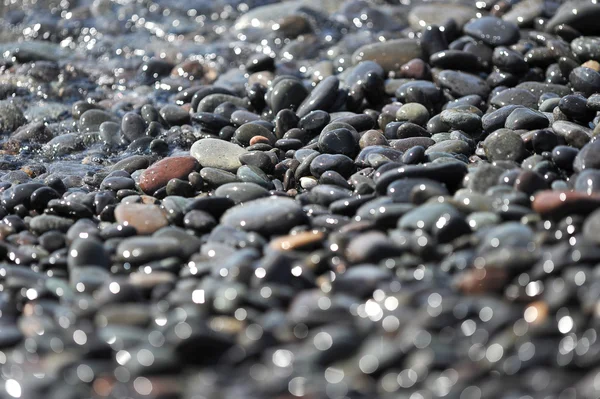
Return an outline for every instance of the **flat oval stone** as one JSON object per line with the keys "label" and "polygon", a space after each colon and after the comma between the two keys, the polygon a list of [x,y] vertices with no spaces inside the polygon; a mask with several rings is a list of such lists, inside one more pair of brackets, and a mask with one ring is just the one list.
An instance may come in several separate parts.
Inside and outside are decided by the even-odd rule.
{"label": "flat oval stone", "polygon": [[452,160],[451,162],[445,163],[429,163],[418,165],[410,165],[404,166],[383,172],[376,180],[376,188],[378,193],[385,194],[389,185],[394,181],[405,178],[425,178],[444,183],[449,190],[455,190],[462,181],[468,170],[466,165],[460,161]]}
{"label": "flat oval stone", "polygon": [[418,41],[414,39],[395,39],[382,42],[370,43],[359,48],[352,54],[352,60],[355,65],[362,61],[369,60],[374,61],[382,67],[386,73],[392,71],[400,71],[401,66],[413,59],[423,57],[423,53],[420,45]]}
{"label": "flat oval stone", "polygon": [[138,237],[125,238],[118,246],[116,250],[117,260],[124,262],[128,262],[138,264],[150,261],[164,259],[168,257],[177,257],[182,253],[178,239],[167,237]]}
{"label": "flat oval stone", "polygon": [[537,108],[537,98],[534,94],[529,91],[525,89],[515,88],[510,88],[500,92],[491,98],[490,103],[494,106],[499,108],[511,106],[511,105],[516,106],[518,105],[529,108]]}
{"label": "flat oval stone", "polygon": [[202,167],[211,167],[235,173],[241,165],[239,158],[240,155],[247,153],[247,150],[235,144],[222,140],[209,138],[205,138],[198,141],[193,144],[190,150],[190,154],[197,160]]}
{"label": "flat oval stone", "polygon": [[158,206],[150,204],[141,204],[133,203],[129,204],[121,203],[115,209],[115,217],[118,223],[134,227],[137,230],[138,234],[145,235],[153,233],[159,229],[168,225],[168,220],[163,210]]}
{"label": "flat oval stone", "polygon": [[157,190],[165,186],[172,178],[184,179],[192,172],[198,169],[199,164],[195,158],[191,156],[178,156],[165,158],[153,164],[142,172],[139,179],[139,186],[146,194],[152,194]]}
{"label": "flat oval stone", "polygon": [[323,242],[325,236],[323,232],[317,231],[307,231],[294,234],[292,234],[274,239],[268,244],[272,249],[285,251],[302,250]]}
{"label": "flat oval stone", "polygon": [[268,190],[255,183],[249,182],[237,182],[235,183],[229,183],[219,186],[215,191],[215,196],[228,198],[232,200],[237,204],[254,200],[259,198],[268,196],[269,194]]}
{"label": "flat oval stone", "polygon": [[518,26],[512,22],[506,21],[496,17],[488,16],[477,19],[473,19],[464,26],[464,32],[470,36],[481,41],[490,46],[505,46],[513,44],[519,40],[520,34]]}
{"label": "flat oval stone", "polygon": [[248,231],[254,231],[265,236],[269,236],[287,233],[292,227],[303,224],[307,222],[307,218],[299,203],[291,199],[273,197],[246,202],[245,204],[236,206],[227,210],[220,220],[222,224]]}
{"label": "flat oval stone", "polygon": [[463,72],[451,70],[444,70],[438,74],[438,81],[439,85],[451,91],[455,95],[459,97],[475,94],[483,98],[486,98],[490,92],[490,88],[484,80],[475,75]]}
{"label": "flat oval stone", "polygon": [[597,209],[600,205],[600,194],[595,193],[591,195],[585,193],[574,191],[559,191],[548,190],[541,191],[536,194],[532,203],[532,209],[543,216],[548,218],[559,219],[565,216],[573,214],[580,214],[585,215]]}
{"label": "flat oval stone", "polygon": [[510,114],[506,120],[505,125],[506,128],[514,130],[528,130],[541,129],[549,126],[549,119],[541,112],[526,108],[517,108]]}
{"label": "flat oval stone", "polygon": [[74,221],[71,219],[53,215],[42,214],[44,215],[34,216],[29,223],[31,230],[37,234],[42,234],[48,231],[55,230],[63,232],[67,232],[70,227],[74,224]]}

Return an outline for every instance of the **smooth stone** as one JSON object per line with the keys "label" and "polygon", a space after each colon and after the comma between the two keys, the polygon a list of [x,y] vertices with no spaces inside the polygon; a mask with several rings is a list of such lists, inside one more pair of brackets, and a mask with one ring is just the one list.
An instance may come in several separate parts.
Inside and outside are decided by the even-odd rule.
{"label": "smooth stone", "polygon": [[552,124],[552,129],[557,136],[563,137],[568,144],[576,148],[583,148],[590,140],[592,136],[592,130],[590,129],[575,123],[566,121],[557,121]]}
{"label": "smooth stone", "polygon": [[[467,71],[472,71],[480,68],[480,62],[478,57],[473,53],[461,50],[451,49],[442,49],[442,50],[435,52],[430,56],[429,61],[432,67],[443,69],[449,69]],[[430,33],[430,30],[426,31]]]}
{"label": "smooth stone", "polygon": [[[45,124],[41,122],[37,122],[24,125],[15,129],[11,128],[6,130],[14,131],[10,137],[13,140],[17,140],[22,142],[45,143],[52,139],[53,135],[49,128]],[[2,129],[0,126],[0,130]]]}
{"label": "smooth stone", "polygon": [[546,218],[559,219],[565,216],[573,214],[586,215],[596,210],[600,205],[600,195],[596,194],[589,195],[585,193],[574,191],[561,191],[546,190],[537,193],[532,203],[532,209]]}
{"label": "smooth stone", "polygon": [[453,206],[446,203],[426,203],[406,213],[398,222],[398,227],[402,229],[414,230],[423,229],[424,231],[431,232],[442,217],[448,220],[452,218],[461,218],[463,217],[462,213]]}
{"label": "smooth stone", "polygon": [[245,149],[235,144],[223,140],[208,138],[204,138],[194,143],[190,150],[190,154],[198,160],[199,164],[203,167],[208,167],[220,169],[226,171],[235,173],[241,165],[239,158],[240,155],[247,153]]}
{"label": "smooth stone", "polygon": [[309,94],[307,90],[304,86],[301,81],[294,79],[282,79],[272,86],[272,91],[268,98],[268,103],[272,110],[275,114],[284,109],[296,110],[308,95]]}
{"label": "smooth stone", "polygon": [[229,183],[219,186],[215,191],[215,196],[224,197],[233,200],[235,204],[251,201],[259,198],[268,196],[269,193],[267,189],[255,183],[249,182],[243,182],[241,183]]}
{"label": "smooth stone", "polygon": [[527,72],[529,68],[522,54],[514,50],[512,50],[506,47],[496,47],[493,52],[492,59],[493,64],[501,70],[511,73],[517,74],[521,74]]}
{"label": "smooth stone", "polygon": [[220,105],[224,103],[230,103],[237,107],[245,109],[251,109],[251,102],[247,99],[243,99],[239,97],[232,95],[220,93],[214,93],[208,95],[200,100],[197,107],[196,112],[214,112],[216,108]]}
{"label": "smooth stone", "polygon": [[590,96],[599,92],[600,92],[600,73],[590,68],[584,67],[578,67],[573,69],[569,75],[569,81],[575,91],[581,92],[586,96]]}
{"label": "smooth stone", "polygon": [[509,129],[499,129],[488,136],[482,143],[487,158],[491,161],[507,160],[508,161],[521,161],[527,154],[525,144],[520,135]]}
{"label": "smooth stone", "polygon": [[271,144],[275,143],[276,139],[275,135],[267,128],[256,123],[245,123],[236,130],[234,134],[234,138],[240,143],[245,146],[250,146],[254,138],[258,136],[266,138]]}
{"label": "smooth stone", "polygon": [[506,21],[496,17],[487,16],[477,19],[473,19],[464,26],[464,33],[476,39],[480,40],[486,44],[494,47],[497,46],[505,46],[513,44],[519,40],[520,34],[518,26],[512,22]]}
{"label": "smooth stone", "polygon": [[192,172],[198,169],[199,165],[196,159],[190,156],[178,156],[165,158],[153,164],[142,172],[139,179],[139,186],[146,194],[152,194],[157,190],[167,185],[168,181],[174,178],[179,179],[184,179]]}
{"label": "smooth stone", "polygon": [[352,157],[356,155],[357,143],[355,142],[355,138],[351,131],[345,128],[339,128],[333,130],[325,131],[320,134],[318,141],[319,149],[322,153],[333,154],[340,154]]}
{"label": "smooth stone", "polygon": [[370,60],[375,62],[381,66],[386,72],[395,71],[400,71],[401,66],[413,59],[418,58],[422,58],[423,55],[421,47],[418,41],[414,39],[393,39],[386,41],[367,44],[357,49],[352,56],[352,61],[355,65],[363,61]]}
{"label": "smooth stone", "polygon": [[411,203],[414,195],[417,190],[431,190],[432,188],[441,195],[447,195],[448,191],[444,185],[434,180],[419,178],[406,178],[394,182],[389,185],[387,189],[387,195],[396,203]]}
{"label": "smooth stone", "polygon": [[487,212],[484,211],[480,212],[474,212],[468,215],[466,220],[469,225],[474,231],[483,230],[490,227],[495,226],[501,223],[501,218],[496,214],[492,212]]}
{"label": "smooth stone", "polygon": [[77,238],[69,247],[69,255],[67,261],[67,263],[70,269],[82,266],[96,266],[104,268],[108,268],[110,265],[110,259],[101,241],[94,238]]}
{"label": "smooth stone", "polygon": [[35,216],[30,220],[29,225],[32,231],[39,235],[48,231],[56,230],[63,232],[67,232],[68,230],[75,222],[71,219],[67,218],[53,215],[43,214],[44,215]]}
{"label": "smooth stone", "polygon": [[[376,231],[371,231],[356,236],[349,242],[345,252],[346,257],[350,262],[355,263],[377,262],[383,259],[393,257],[402,254],[402,249],[398,246],[384,233]],[[349,269],[354,271],[354,268]]]}
{"label": "smooth stone", "polygon": [[221,219],[221,223],[228,226],[239,228],[246,231],[253,231],[265,236],[269,236],[287,233],[292,227],[303,224],[307,221],[306,216],[299,203],[291,199],[283,198],[271,197],[269,198],[259,199],[247,202],[242,205],[238,205],[226,211]]}
{"label": "smooth stone", "polygon": [[384,172],[376,178],[376,188],[378,193],[385,194],[389,185],[393,182],[400,179],[413,177],[416,178],[425,178],[434,180],[445,184],[451,192],[461,184],[464,177],[468,171],[467,166],[463,163],[452,159],[449,163],[429,163],[418,165],[409,165],[391,169]]}
{"label": "smooth stone", "polygon": [[237,176],[233,173],[223,170],[209,167],[205,167],[200,171],[200,175],[204,182],[210,187],[218,187],[221,185],[229,183],[237,182],[238,180]]}
{"label": "smooth stone", "polygon": [[173,104],[169,104],[162,107],[159,112],[160,116],[171,126],[180,126],[190,122],[190,114],[186,110],[181,107]]}
{"label": "smooth stone", "polygon": [[475,133],[480,131],[482,127],[482,122],[480,116],[471,112],[465,111],[458,109],[446,109],[441,112],[440,117],[443,122],[450,126],[451,129],[460,130],[469,133]]}
{"label": "smooth stone", "polygon": [[429,137],[414,137],[410,138],[394,140],[390,142],[391,146],[396,150],[401,152],[406,151],[416,146],[420,146],[424,148],[427,148],[435,143],[435,141]]}
{"label": "smooth stone", "polygon": [[204,211],[198,210],[193,210],[187,213],[186,213],[183,220],[183,224],[186,229],[191,229],[200,234],[210,232],[217,224],[217,220],[213,216],[208,213]]}
{"label": "smooth stone", "polygon": [[470,145],[464,141],[460,140],[451,139],[441,141],[431,146],[425,150],[425,154],[429,155],[433,153],[437,153],[462,154],[468,156],[472,153]]}
{"label": "smooth stone", "polygon": [[396,113],[396,120],[401,121],[406,121],[414,123],[421,126],[424,126],[430,118],[430,114],[426,107],[421,104],[417,103],[409,103],[403,105]]}
{"label": "smooth stone", "polygon": [[335,100],[337,98],[339,85],[340,83],[338,78],[334,76],[329,76],[320,82],[312,91],[300,105],[296,113],[301,118],[307,116],[310,112],[318,110],[329,111]]}
{"label": "smooth stone", "polygon": [[572,120],[576,120],[584,123],[588,122],[592,120],[596,114],[596,112],[588,108],[588,102],[586,98],[578,94],[573,94],[562,97],[559,102],[558,107],[562,113]]}
{"label": "smooth stone", "polygon": [[280,237],[274,239],[269,242],[269,248],[276,250],[283,251],[306,250],[319,245],[325,238],[325,234],[321,231],[310,231],[298,232],[298,233]]}
{"label": "smooth stone", "polygon": [[147,168],[150,164],[150,158],[146,156],[140,155],[133,155],[122,160],[111,166],[110,171],[114,171],[121,170],[125,171],[130,174],[138,170]]}
{"label": "smooth stone", "polygon": [[574,54],[582,60],[591,60],[600,61],[600,37],[594,36],[583,36],[573,40],[570,45],[570,47]]}
{"label": "smooth stone", "polygon": [[139,234],[144,235],[151,234],[159,229],[168,225],[168,220],[163,210],[158,206],[150,204],[138,204],[134,203],[128,204],[120,203],[115,209],[115,219],[121,224],[134,227]]}
{"label": "smooth stone", "polygon": [[541,112],[526,108],[517,108],[506,119],[504,127],[513,130],[530,130],[546,128],[549,124],[548,118]]}
{"label": "smooth stone", "polygon": [[463,72],[451,70],[444,70],[438,74],[438,84],[442,87],[448,89],[454,95],[460,97],[475,94],[483,98],[487,98],[491,90],[487,83],[482,79],[475,75]]}
{"label": "smooth stone", "polygon": [[120,122],[116,116],[106,111],[99,109],[91,109],[84,112],[81,116],[79,120],[79,130],[82,132],[93,132],[98,131],[101,124],[109,121],[116,122]]}
{"label": "smooth stone", "polygon": [[483,130],[489,133],[504,127],[506,122],[506,120],[511,113],[518,108],[523,107],[520,105],[507,105],[491,112],[485,114],[482,118],[482,124]]}
{"label": "smooth stone", "polygon": [[[571,93],[571,89],[564,85],[550,83],[546,83],[534,81],[528,81],[520,83],[515,87],[518,89],[522,89],[528,91],[535,96],[537,101],[545,94],[549,93],[553,93],[561,97],[567,95]],[[536,108],[535,106],[530,108]]]}
{"label": "smooth stone", "polygon": [[145,123],[141,116],[133,112],[129,112],[124,115],[121,122],[121,130],[124,137],[130,142],[144,136],[146,128]]}
{"label": "smooth stone", "polygon": [[597,23],[598,19],[600,16],[600,4],[594,3],[596,2],[575,0],[576,1],[568,1],[562,4],[550,20],[546,22],[545,29],[548,32],[553,32],[559,25],[568,25],[576,29],[580,32],[586,35],[594,34],[598,34]]}
{"label": "smooth stone", "polygon": [[576,178],[574,187],[576,191],[582,192],[591,195],[600,192],[600,170],[588,169],[581,172]]}
{"label": "smooth stone", "polygon": [[509,249],[513,249],[522,248],[526,249],[533,243],[534,237],[534,233],[529,227],[524,225],[519,222],[506,222],[489,230],[482,239],[478,249],[479,254],[495,250],[496,248]]}
{"label": "smooth stone", "polygon": [[349,177],[355,170],[354,160],[342,154],[320,154],[313,158],[310,164],[310,171],[312,175],[318,178],[327,171],[335,171],[345,177]]}
{"label": "smooth stone", "polygon": [[510,88],[500,92],[491,98],[490,103],[495,107],[499,108],[506,107],[512,105],[518,105],[529,108],[537,108],[537,104],[538,100],[536,96],[528,90],[517,88]]}
{"label": "smooth stone", "polygon": [[495,185],[499,177],[504,173],[504,169],[492,164],[484,163],[480,163],[474,170],[470,170],[468,176],[467,188],[479,193],[485,193],[487,190]]}
{"label": "smooth stone", "polygon": [[129,262],[137,264],[157,260],[164,259],[170,257],[179,257],[182,253],[179,241],[177,239],[168,237],[131,237],[123,240],[118,244],[116,251],[117,259],[122,262]]}
{"label": "smooth stone", "polygon": [[575,158],[573,162],[573,169],[579,172],[584,170],[588,168],[591,169],[600,169],[600,140],[596,140],[588,143],[583,146]]}
{"label": "smooth stone", "polygon": [[580,150],[569,146],[560,145],[553,148],[551,156],[552,156],[552,159],[557,166],[563,169],[569,170],[569,171],[573,169],[573,162]]}
{"label": "smooth stone", "polygon": [[244,182],[248,182],[257,184],[267,189],[273,189],[273,184],[268,176],[259,168],[255,166],[243,165],[237,170],[237,174],[236,174],[240,181]]}

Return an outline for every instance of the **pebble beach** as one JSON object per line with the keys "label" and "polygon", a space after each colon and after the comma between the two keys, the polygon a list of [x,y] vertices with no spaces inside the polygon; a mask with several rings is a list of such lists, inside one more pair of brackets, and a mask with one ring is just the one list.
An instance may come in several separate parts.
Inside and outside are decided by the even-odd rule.
{"label": "pebble beach", "polygon": [[600,399],[600,5],[594,0],[288,0],[0,0],[0,399]]}

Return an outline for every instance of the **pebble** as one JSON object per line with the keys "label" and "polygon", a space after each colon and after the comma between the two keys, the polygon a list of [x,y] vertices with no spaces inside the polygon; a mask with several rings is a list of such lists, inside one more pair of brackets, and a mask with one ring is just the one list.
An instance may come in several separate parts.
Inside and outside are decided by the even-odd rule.
{"label": "pebble", "polygon": [[517,42],[520,36],[518,26],[514,23],[495,17],[488,16],[474,19],[464,25],[464,32],[470,36],[483,42],[491,46],[505,46],[513,44]]}
{"label": "pebble", "polygon": [[230,209],[222,216],[221,221],[224,225],[239,228],[246,231],[253,231],[263,235],[283,234],[288,232],[293,227],[306,221],[306,216],[301,207],[297,202],[291,199],[273,197],[250,201],[242,205],[238,205]]}
{"label": "pebble", "polygon": [[385,72],[394,71],[399,71],[401,66],[413,59],[418,58],[422,58],[422,50],[417,40],[411,39],[396,39],[383,42],[367,44],[357,49],[352,56],[352,61],[355,65],[363,61],[371,60],[375,62],[383,68]]}
{"label": "pebble", "polygon": [[190,150],[190,155],[194,157],[202,167],[209,167],[219,169],[230,172],[236,172],[241,165],[238,157],[248,151],[232,143],[217,139],[210,138],[206,138],[197,141],[193,144]]}
{"label": "pebble", "polygon": [[526,148],[522,138],[512,130],[508,129],[499,129],[488,136],[483,142],[483,146],[485,154],[490,161],[519,161],[526,157]]}
{"label": "pebble", "polygon": [[169,224],[164,212],[156,205],[150,204],[140,204],[134,203],[126,204],[122,203],[117,206],[114,212],[116,221],[120,224],[127,226],[131,226],[135,228],[139,235],[145,235],[150,234]]}
{"label": "pebble", "polygon": [[159,189],[166,186],[170,179],[181,179],[186,178],[189,174],[198,169],[199,165],[195,158],[188,156],[184,156],[180,157],[171,157],[165,158],[153,164],[142,172],[139,178],[139,186],[141,190],[148,194],[152,194]]}

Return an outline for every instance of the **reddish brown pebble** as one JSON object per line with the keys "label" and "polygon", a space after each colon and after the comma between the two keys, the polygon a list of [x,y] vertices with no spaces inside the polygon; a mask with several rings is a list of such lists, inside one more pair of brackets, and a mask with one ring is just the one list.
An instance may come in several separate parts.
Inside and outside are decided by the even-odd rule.
{"label": "reddish brown pebble", "polygon": [[165,186],[171,178],[185,179],[188,174],[198,169],[199,165],[196,159],[190,156],[181,156],[179,157],[172,157],[163,159],[155,163],[143,172],[140,177],[139,186],[145,193],[150,194]]}
{"label": "reddish brown pebble", "polygon": [[277,238],[271,241],[270,247],[276,250],[284,250],[286,251],[300,249],[308,247],[314,246],[314,244],[319,243],[324,239],[324,233],[317,231],[309,231],[305,232],[301,232],[297,234],[293,234]]}
{"label": "reddish brown pebble", "polygon": [[508,281],[509,276],[506,270],[499,268],[491,267],[493,268],[471,269],[457,276],[456,286],[463,294],[476,295],[492,292],[500,292]]}
{"label": "reddish brown pebble", "polygon": [[590,195],[580,192],[557,191],[545,190],[536,194],[532,204],[532,209],[536,212],[546,217],[557,219],[570,214],[579,214],[584,215],[588,214],[596,209],[600,206],[600,194],[595,193]]}
{"label": "reddish brown pebble", "polygon": [[258,135],[259,136],[255,136],[250,139],[249,143],[251,146],[260,143],[269,144],[269,140],[266,137]]}
{"label": "reddish brown pebble", "polygon": [[586,67],[594,70],[598,72],[600,71],[600,63],[594,60],[590,60],[582,64],[582,67]]}
{"label": "reddish brown pebble", "polygon": [[431,77],[431,73],[429,65],[424,61],[420,59],[413,59],[408,62],[401,67],[399,77],[403,78],[422,79],[427,79]]}

